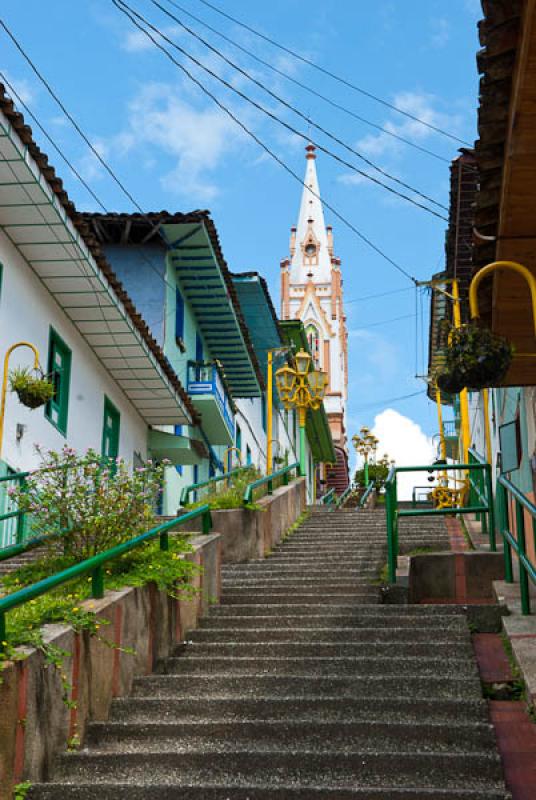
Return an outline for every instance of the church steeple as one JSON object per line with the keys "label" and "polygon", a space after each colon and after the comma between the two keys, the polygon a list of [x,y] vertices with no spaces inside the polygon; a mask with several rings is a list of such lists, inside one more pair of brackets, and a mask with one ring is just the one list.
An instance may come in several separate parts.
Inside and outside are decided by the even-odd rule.
{"label": "church steeple", "polygon": [[347,334],[343,303],[341,261],[334,255],[333,242],[333,232],[331,226],[326,227],[316,167],[315,147],[310,143],[306,148],[306,170],[297,226],[291,228],[290,245],[290,257],[281,262],[281,281],[282,319],[302,319],[316,365],[328,374],[328,388],[325,404],[334,442],[346,452],[346,408],[348,367],[347,358]]}
{"label": "church steeple", "polygon": [[304,283],[311,278],[316,282],[329,282],[331,269],[328,235],[325,223],[316,166],[316,148],[311,144],[306,147],[306,170],[297,227],[293,235],[295,241],[291,258],[291,282],[298,283]]}

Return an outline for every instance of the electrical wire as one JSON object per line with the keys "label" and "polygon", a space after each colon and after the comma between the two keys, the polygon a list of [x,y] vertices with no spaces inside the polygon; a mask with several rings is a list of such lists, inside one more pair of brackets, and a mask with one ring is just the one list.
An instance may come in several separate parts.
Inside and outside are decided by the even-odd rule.
{"label": "electrical wire", "polygon": [[259,56],[255,53],[212,26],[202,19],[186,9],[173,0],[164,0],[170,5],[198,23],[231,45],[276,74],[351,117],[379,131],[384,134],[405,144],[444,163],[450,164],[451,160],[428,149],[388,129],[361,116],[330,98],[298,80]]}
{"label": "electrical wire", "polygon": [[133,24],[141,31],[194,83],[249,136],[272,158],[301,185],[307,189],[315,197],[342,222],[373,250],[413,283],[417,283],[416,278],[385,253],[330,204],[323,200],[320,195],[311,190],[303,180],[227,107],[198,79],[190,73],[186,67],[179,62],[141,25],[132,17],[130,13],[118,4],[123,0],[112,0],[113,4],[130,19]]}
{"label": "electrical wire", "polygon": [[426,394],[426,390],[419,390],[419,391],[406,395],[382,400],[367,404],[353,410],[356,412],[359,412],[373,408],[383,405],[390,405],[396,402],[400,402],[417,396]]}
{"label": "electrical wire", "polygon": [[107,209],[76,168],[68,158],[64,154],[51,136],[40,122],[36,116],[15,89],[4,74],[0,70],[0,80],[7,86],[12,97],[16,99],[19,106],[23,108],[28,116],[32,119],[35,124],[41,131],[56,152],[88,192],[102,210],[107,213]]}
{"label": "electrical wire", "polygon": [[344,305],[352,303],[368,301],[369,300],[381,298],[387,296],[401,293],[409,291],[414,291],[412,286],[402,288],[374,294],[366,296],[348,299],[344,299]]}
{"label": "electrical wire", "polygon": [[400,321],[408,319],[413,319],[416,315],[414,313],[410,314],[404,315],[380,321],[367,324],[353,330],[367,330],[372,327],[376,327],[388,324],[394,322]]}
{"label": "electrical wire", "polygon": [[264,91],[282,105],[301,118],[311,126],[357,157],[373,169],[388,179],[412,192],[442,209],[448,212],[448,207],[383,169],[376,164],[370,159],[326,129],[312,120],[310,116],[304,113],[287,101],[226,56],[219,50],[184,23],[176,16],[167,10],[156,0],[150,0],[151,3],[179,25],[179,26],[235,70]]}
{"label": "electrical wire", "polygon": [[[110,213],[109,210],[87,182],[84,179],[76,168],[66,156],[53,138],[44,127],[38,118],[31,109],[24,101],[4,74],[0,71],[0,78],[8,88],[10,92],[27,114],[34,122],[60,157],[69,168],[84,187],[99,206],[106,213]],[[356,298],[345,301],[350,303],[370,300],[401,292],[411,291],[413,287],[405,287],[403,288],[371,295],[360,298]],[[136,253],[139,257],[151,267],[151,268],[168,287],[175,288],[156,269],[151,261],[142,253]],[[173,307],[156,322],[157,325],[164,323],[167,318],[175,315],[175,309]],[[370,323],[373,326],[377,323]],[[259,304],[259,308],[264,307]]]}
{"label": "electrical wire", "polygon": [[290,48],[285,46],[220,9],[207,0],[197,0],[206,6],[236,24],[275,47],[351,89],[408,118],[452,140],[471,147],[470,143],[449,132],[422,119],[378,96],[356,85],[305,57]]}
{"label": "electrical wire", "polygon": [[[237,88],[231,83],[217,74],[185,49],[172,40],[156,26],[129,5],[123,0],[112,0],[113,4],[153,41],[156,46],[163,52],[178,66],[183,67],[149,32],[144,25],[197,66],[232,92],[293,134],[314,145],[319,150],[362,177],[382,187],[387,191],[438,218],[448,223],[448,218],[425,205],[402,193],[342,158],[310,137],[310,135],[295,128],[262,105]],[[141,21],[143,25],[139,24],[134,18]]]}

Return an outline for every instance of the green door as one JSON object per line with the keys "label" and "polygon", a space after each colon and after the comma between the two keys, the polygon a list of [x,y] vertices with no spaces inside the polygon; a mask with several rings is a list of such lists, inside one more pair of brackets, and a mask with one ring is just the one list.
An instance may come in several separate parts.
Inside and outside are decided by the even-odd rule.
{"label": "green door", "polygon": [[105,395],[104,402],[104,415],[103,424],[102,447],[102,456],[115,460],[118,456],[119,450],[120,420],[120,413],[110,400]]}

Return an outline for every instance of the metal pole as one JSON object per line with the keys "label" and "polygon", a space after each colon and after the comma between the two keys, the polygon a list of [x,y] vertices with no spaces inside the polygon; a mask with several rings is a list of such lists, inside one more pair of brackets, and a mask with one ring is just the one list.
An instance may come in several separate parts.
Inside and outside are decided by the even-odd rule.
{"label": "metal pole", "polygon": [[20,347],[28,347],[34,352],[34,369],[38,369],[39,365],[39,353],[36,347],[30,343],[23,340],[12,345],[7,351],[4,358],[3,379],[1,394],[0,411],[0,456],[2,451],[5,412],[8,377],[8,364],[11,353],[16,349]]}
{"label": "metal pole", "polygon": [[[462,435],[462,444],[463,462],[467,464],[468,456],[468,451],[470,444],[470,432],[469,415],[468,392],[465,387],[459,394],[460,400],[460,411]],[[455,278],[452,283],[453,310],[454,326],[457,329],[461,327],[461,315],[458,282]]]}
{"label": "metal pole", "polygon": [[364,456],[365,461],[364,466],[364,480],[365,488],[368,487],[369,481],[368,457],[368,453],[365,453]]}
{"label": "metal pole", "polygon": [[305,433],[306,415],[307,409],[303,406],[298,407],[299,417],[300,441],[300,472],[302,477],[306,477],[307,472],[306,465],[306,438]]}
{"label": "metal pole", "polygon": [[486,452],[488,463],[492,466],[492,452],[491,435],[489,411],[489,392],[487,388],[482,390],[483,402],[484,426],[485,430]]}
{"label": "metal pole", "polygon": [[266,459],[266,475],[272,474],[272,436],[273,414],[273,354],[272,350],[268,350],[267,359],[267,411],[266,434],[267,438]]}

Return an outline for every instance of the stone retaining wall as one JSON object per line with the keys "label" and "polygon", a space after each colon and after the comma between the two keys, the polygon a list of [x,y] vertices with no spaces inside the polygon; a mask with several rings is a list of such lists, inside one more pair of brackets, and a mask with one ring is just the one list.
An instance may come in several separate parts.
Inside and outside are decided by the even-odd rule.
{"label": "stone retaining wall", "polygon": [[[268,495],[257,501],[256,505],[260,506],[260,510],[253,510],[242,508],[212,511],[213,526],[222,536],[222,560],[227,563],[235,563],[253,559],[261,559],[273,549],[306,508],[306,485],[305,478],[300,478],[287,485],[274,490],[273,495]],[[197,519],[192,521],[192,527],[196,530],[200,530],[201,520]]]}
{"label": "stone retaining wall", "polygon": [[120,646],[134,650],[134,655],[106,645],[84,632],[79,635],[67,626],[49,625],[44,628],[46,640],[68,653],[64,660],[64,673],[71,686],[69,699],[77,704],[70,709],[64,701],[60,674],[55,667],[46,665],[42,652],[27,649],[24,661],[8,662],[0,677],[0,800],[11,800],[13,784],[47,779],[54,758],[75,737],[83,739],[88,720],[107,720],[112,698],[128,694],[135,678],[152,672],[159,660],[167,657],[187,632],[195,628],[211,603],[220,601],[221,538],[218,533],[192,537],[193,553],[185,556],[203,568],[193,581],[198,592],[190,599],[173,600],[153,584],[106,593],[102,600],[85,601],[98,617],[110,621],[100,629],[103,637]]}

